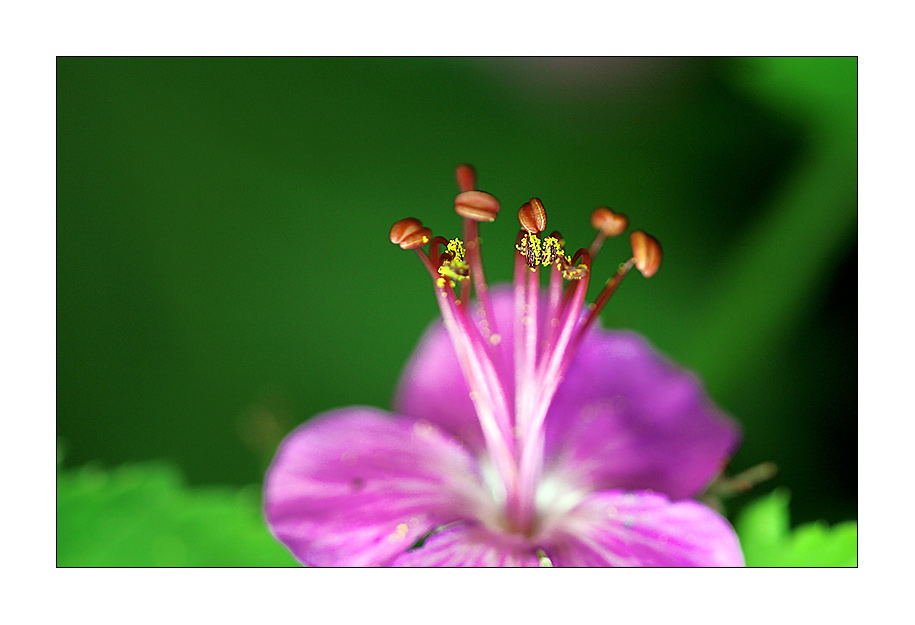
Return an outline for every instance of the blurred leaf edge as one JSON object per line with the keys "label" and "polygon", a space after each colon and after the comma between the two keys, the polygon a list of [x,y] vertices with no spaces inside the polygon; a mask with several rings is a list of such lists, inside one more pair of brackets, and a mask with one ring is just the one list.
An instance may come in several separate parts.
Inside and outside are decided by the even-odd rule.
{"label": "blurred leaf edge", "polygon": [[178,467],[164,461],[125,464],[109,471],[91,465],[73,469],[61,469],[62,446],[59,442],[57,480],[57,567],[277,567],[296,566],[294,559],[269,533],[260,510],[260,497],[256,486],[188,488]]}
{"label": "blurred leaf edge", "polygon": [[848,521],[829,526],[822,522],[807,523],[792,529],[790,525],[789,503],[791,494],[784,488],[779,488],[747,505],[737,519],[735,526],[749,567],[857,567],[857,521]]}

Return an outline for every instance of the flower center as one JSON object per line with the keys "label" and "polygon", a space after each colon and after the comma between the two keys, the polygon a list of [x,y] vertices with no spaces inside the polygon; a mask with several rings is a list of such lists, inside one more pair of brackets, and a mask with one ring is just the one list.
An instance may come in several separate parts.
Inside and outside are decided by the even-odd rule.
{"label": "flower center", "polygon": [[[620,283],[634,266],[647,278],[657,273],[662,255],[658,240],[638,229],[630,234],[632,254],[604,284],[593,304],[585,305],[593,260],[606,238],[622,234],[629,227],[626,216],[601,206],[592,213],[591,223],[599,231],[591,245],[567,256],[561,234],[555,231],[541,239],[548,218],[542,202],[536,197],[523,204],[517,213],[521,228],[515,244],[514,311],[511,327],[498,328],[484,273],[480,250],[479,223],[494,221],[501,206],[493,195],[477,190],[474,168],[463,164],[455,171],[460,191],[455,200],[455,210],[463,219],[463,239],[436,236],[416,218],[405,218],[392,225],[390,240],[404,249],[415,251],[432,279],[442,317],[466,379],[489,454],[505,496],[503,527],[526,535],[535,530],[537,521],[537,492],[543,468],[545,422],[553,398],[581,342]],[[548,268],[549,276],[545,297],[540,290],[540,268]],[[510,331],[514,345],[510,354],[502,337]],[[480,306],[470,310],[471,288]]]}

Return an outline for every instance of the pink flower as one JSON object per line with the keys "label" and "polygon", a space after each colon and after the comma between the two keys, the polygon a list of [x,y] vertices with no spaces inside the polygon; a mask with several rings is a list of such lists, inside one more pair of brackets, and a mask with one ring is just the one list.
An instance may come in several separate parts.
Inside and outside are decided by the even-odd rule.
{"label": "pink flower", "polygon": [[[647,277],[659,270],[662,249],[654,238],[638,230],[631,234],[632,252],[589,307],[584,304],[594,256],[607,236],[619,235],[629,226],[626,217],[601,207],[591,217],[600,232],[592,245],[568,257],[559,232],[543,238],[547,212],[536,197],[520,207],[514,287],[488,290],[480,257],[479,222],[494,220],[500,205],[492,195],[475,190],[475,174],[469,166],[460,166],[455,210],[463,217],[463,240],[436,237],[412,217],[394,224],[391,241],[416,252],[431,277],[443,319],[428,330],[403,373],[392,414],[370,407],[347,407],[318,416],[293,431],[282,444],[265,480],[265,510],[272,531],[303,564],[326,566],[742,566],[744,560],[734,530],[717,512],[694,500],[725,463],[739,440],[738,428],[708,400],[697,378],[666,361],[635,333],[605,331],[596,324],[600,310],[633,266]],[[540,289],[540,267],[549,267],[548,287]]]}

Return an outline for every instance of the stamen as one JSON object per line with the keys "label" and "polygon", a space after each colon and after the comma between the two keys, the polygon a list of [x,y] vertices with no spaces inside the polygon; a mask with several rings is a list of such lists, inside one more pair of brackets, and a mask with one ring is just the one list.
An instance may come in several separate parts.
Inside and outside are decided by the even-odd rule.
{"label": "stamen", "polygon": [[626,274],[630,271],[633,266],[633,262],[631,259],[621,264],[617,271],[607,282],[593,304],[590,305],[590,312],[587,318],[582,324],[574,340],[571,345],[570,353],[574,354],[577,350],[579,344],[598,317],[603,307],[621,283]]}
{"label": "stamen", "polygon": [[[439,274],[449,281],[447,286],[453,286],[453,282],[466,280],[469,276],[470,270],[468,263],[464,260],[465,254],[463,243],[460,239],[451,239],[447,245],[447,252],[441,256],[442,262],[438,269]],[[465,302],[467,298],[462,296]]]}
{"label": "stamen", "polygon": [[519,234],[516,248],[524,259],[529,270],[525,271],[522,265],[516,261],[515,282],[515,308],[516,316],[515,339],[515,374],[516,398],[515,430],[520,438],[525,438],[530,424],[530,416],[536,408],[532,405],[536,391],[536,379],[540,291],[539,278],[539,265],[549,266],[562,254],[558,239],[550,237],[548,245],[544,246],[538,235],[546,226],[546,213],[543,204],[538,198],[533,198],[521,206],[518,213],[518,220],[523,230]]}
{"label": "stamen", "polygon": [[[515,392],[514,434],[519,442],[527,440],[531,424],[531,417],[536,411],[538,323],[539,322],[538,305],[540,295],[539,280],[539,268],[542,258],[541,241],[535,233],[521,231],[516,248],[521,253],[516,258],[514,288],[515,316],[515,350],[514,354]],[[508,524],[517,531],[526,531],[532,519],[532,499],[528,492],[533,488],[522,481],[519,489],[506,501],[506,515]],[[518,214],[523,227],[526,218],[524,206]],[[541,222],[545,223],[545,214]],[[523,453],[523,444],[519,450]],[[529,226],[537,225],[529,222]]]}
{"label": "stamen", "polygon": [[450,240],[447,247],[448,252],[451,253],[453,259],[463,261],[465,253],[463,243],[460,239],[455,238]]}
{"label": "stamen", "polygon": [[574,354],[577,350],[579,344],[597,318],[603,307],[619,286],[626,275],[634,265],[647,279],[658,271],[662,256],[661,248],[657,239],[641,230],[631,232],[630,239],[633,253],[633,257],[620,265],[617,271],[607,282],[595,301],[590,307],[590,312],[587,318],[580,328],[570,348],[570,353]]}
{"label": "stamen", "polygon": [[[585,301],[591,274],[591,260],[607,237],[620,235],[629,227],[628,217],[602,206],[591,214],[591,223],[599,231],[592,245],[568,257],[559,231],[541,239],[548,219],[541,199],[532,198],[518,209],[520,229],[517,239],[514,278],[514,355],[506,352],[487,291],[480,252],[479,222],[493,222],[500,208],[497,198],[476,188],[476,173],[470,165],[459,165],[454,172],[460,192],[455,199],[454,209],[463,219],[463,239],[435,236],[416,218],[405,218],[392,225],[389,239],[404,249],[413,249],[432,278],[445,328],[450,336],[478,416],[489,453],[505,488],[505,523],[512,531],[530,532],[536,523],[536,490],[543,463],[545,421],[551,402],[583,339],[627,273],[635,266],[647,278],[659,270],[662,254],[658,240],[639,229],[630,235],[632,254],[609,279],[585,316]],[[551,267],[546,301],[541,303],[539,267]],[[471,289],[479,303],[479,310],[470,310]]]}
{"label": "stamen", "polygon": [[457,195],[455,199],[455,211],[462,217],[475,221],[481,221],[490,222],[494,221],[500,208],[498,200],[490,194],[482,191],[472,190],[467,190]]}
{"label": "stamen", "polygon": [[[544,353],[551,353],[557,336],[568,320],[567,312],[574,295],[578,292],[578,283],[583,280],[587,284],[590,273],[590,255],[586,249],[579,249],[573,257],[568,257],[564,253],[553,267],[550,284],[550,301],[549,326],[546,340],[543,345]],[[564,290],[563,281],[570,281]],[[577,322],[577,317],[574,317],[573,324]]]}
{"label": "stamen", "polygon": [[[563,254],[559,259],[558,266],[560,270],[562,277],[567,280],[579,280],[587,276],[590,270],[588,265],[584,263],[574,264],[575,260],[568,257]],[[576,255],[578,257],[583,250],[579,250]]]}
{"label": "stamen", "polygon": [[448,252],[447,251],[448,240],[441,236],[436,236],[430,241],[429,248],[429,257],[433,266],[435,271],[440,267]]}
{"label": "stamen", "polygon": [[545,267],[557,263],[561,270],[570,267],[571,259],[564,255],[561,238],[551,236],[541,240],[536,234],[529,232],[520,232],[516,245],[517,249],[525,259],[529,268],[533,269],[541,265]]}
{"label": "stamen", "polygon": [[516,248],[525,259],[529,268],[533,269],[539,266],[542,258],[541,245],[540,239],[535,234],[529,233],[519,233],[519,239]]}
{"label": "stamen", "polygon": [[[551,266],[548,293],[548,298],[546,320],[545,324],[546,336],[542,344],[545,353],[552,341],[559,323],[559,318],[561,314],[560,302],[562,301],[563,287],[563,277],[559,267],[559,261]],[[554,231],[550,238],[555,239],[558,243],[561,250],[564,243],[561,235],[558,231]]]}
{"label": "stamen", "polygon": [[[418,247],[414,249],[432,278],[438,295],[437,300],[444,324],[452,341],[466,379],[488,449],[498,471],[505,489],[509,494],[517,491],[517,468],[514,462],[515,446],[510,413],[504,391],[504,383],[487,354],[488,345],[483,339],[461,302],[456,299],[450,280],[440,274],[441,266],[463,255],[463,248],[459,240],[448,241],[440,236],[429,240],[429,254]],[[397,223],[391,237],[393,241],[399,240],[405,232],[415,231],[418,220],[409,218]]]}
{"label": "stamen", "polygon": [[636,230],[630,234],[630,239],[633,255],[633,260],[637,269],[647,278],[651,277],[658,271],[662,258],[662,251],[659,242],[652,236],[641,230]]}
{"label": "stamen", "polygon": [[499,333],[488,291],[480,252],[479,221],[491,222],[495,219],[500,208],[498,200],[490,194],[476,190],[476,172],[472,166],[464,164],[456,168],[455,175],[461,193],[455,199],[455,211],[463,217],[463,234],[466,247],[466,262],[471,280],[462,280],[460,294],[462,302],[470,301],[471,281],[477,298],[481,305],[484,319],[480,326],[488,346],[492,346],[489,352],[497,366],[501,365],[501,350],[493,348],[499,343]]}
{"label": "stamen", "polygon": [[[554,315],[562,292],[562,276],[559,270],[558,261],[552,268],[550,276],[549,295],[549,302],[548,309],[551,319]],[[561,253],[564,243],[562,236],[558,231],[553,231],[549,238],[554,239],[558,244]]]}
{"label": "stamen", "polygon": [[[524,435],[519,447],[521,455],[519,461],[519,482],[521,486],[520,505],[522,510],[533,510],[536,486],[542,468],[543,452],[543,433],[546,416],[553,398],[571,361],[573,352],[568,348],[581,313],[587,290],[588,281],[586,277],[570,285],[569,298],[564,305],[560,321],[558,337],[555,341],[541,357],[536,373],[535,396],[530,402],[531,412],[527,417]],[[590,264],[590,256],[586,250],[580,249],[573,258],[574,262],[581,259],[586,266]]]}
{"label": "stamen", "polygon": [[591,225],[599,231],[595,239],[589,248],[592,257],[596,255],[607,237],[614,237],[620,235],[628,228],[629,222],[628,218],[625,214],[617,213],[606,207],[599,207],[592,212],[591,219]]}
{"label": "stamen", "polygon": [[544,266],[549,266],[556,262],[562,257],[563,253],[562,245],[559,239],[552,237],[546,237],[543,241],[541,249],[541,264]]}
{"label": "stamen", "polygon": [[403,249],[407,250],[419,248],[428,243],[431,239],[431,230],[422,226],[421,222],[417,219],[413,218],[406,218],[400,220],[393,225],[390,232],[390,239],[392,243],[397,244]]}
{"label": "stamen", "polygon": [[517,489],[517,469],[513,463],[515,442],[511,432],[510,418],[504,395],[501,391],[501,383],[491,363],[479,349],[478,333],[474,332],[472,323],[458,306],[453,291],[439,286],[437,299],[445,327],[451,338],[471,393],[470,397],[475,407],[487,447],[492,457],[505,489],[509,495]]}
{"label": "stamen", "polygon": [[540,233],[545,229],[546,221],[546,214],[543,204],[539,198],[533,198],[521,206],[519,210],[518,217],[520,224],[525,231],[532,234]]}
{"label": "stamen", "polygon": [[591,223],[593,227],[601,232],[604,236],[613,237],[620,235],[628,228],[629,222],[628,217],[622,213],[617,213],[606,207],[599,207],[592,212],[591,219]]}

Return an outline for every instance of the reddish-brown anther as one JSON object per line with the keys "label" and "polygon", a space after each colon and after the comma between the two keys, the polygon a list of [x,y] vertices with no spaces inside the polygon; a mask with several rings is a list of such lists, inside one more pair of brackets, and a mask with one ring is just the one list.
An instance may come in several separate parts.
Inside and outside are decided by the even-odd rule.
{"label": "reddish-brown anther", "polygon": [[659,242],[652,236],[640,230],[636,230],[630,234],[630,239],[633,255],[633,260],[636,267],[647,279],[652,276],[658,271],[662,258],[662,251]]}
{"label": "reddish-brown anther", "polygon": [[544,206],[539,198],[533,198],[520,207],[518,215],[519,222],[524,230],[530,233],[535,234],[542,232],[545,228],[546,224],[546,215]]}
{"label": "reddish-brown anther", "polygon": [[498,200],[491,194],[476,190],[467,190],[457,195],[455,199],[455,211],[462,217],[476,221],[484,221],[489,222],[494,221],[500,208]]}
{"label": "reddish-brown anther", "polygon": [[422,226],[421,222],[417,219],[413,218],[406,218],[400,220],[393,225],[390,232],[390,239],[392,243],[397,244],[403,249],[408,250],[420,247],[428,243],[431,239],[431,230]]}
{"label": "reddish-brown anther", "polygon": [[399,244],[402,249],[409,250],[421,247],[429,243],[432,237],[432,233],[430,229],[424,227],[404,238]]}
{"label": "reddish-brown anther", "polygon": [[610,237],[620,236],[628,227],[629,223],[628,217],[625,214],[617,213],[606,207],[599,207],[592,212],[591,217],[591,221],[592,227],[596,228],[604,235]]}

